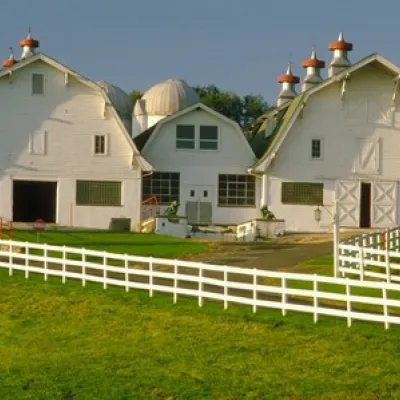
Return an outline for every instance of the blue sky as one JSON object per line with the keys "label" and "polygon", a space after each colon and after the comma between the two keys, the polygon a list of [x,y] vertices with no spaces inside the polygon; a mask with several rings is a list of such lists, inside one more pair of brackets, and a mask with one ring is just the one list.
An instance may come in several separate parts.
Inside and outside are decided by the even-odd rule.
{"label": "blue sky", "polygon": [[267,0],[96,0],[8,0],[1,6],[0,21],[0,50],[3,58],[8,58],[8,47],[13,46],[19,59],[21,53],[17,41],[26,35],[28,26],[32,26],[33,36],[41,42],[41,51],[57,59],[78,72],[92,79],[109,81],[128,91],[134,89],[144,90],[158,81],[171,77],[183,78],[191,85],[213,85],[242,94],[261,94],[270,102],[274,102],[280,86],[276,83],[276,76],[285,71],[288,61],[292,62],[295,73],[303,78],[304,72],[300,66],[301,60],[309,56],[312,46],[316,45],[318,57],[329,62],[331,55],[327,48],[328,42],[336,39],[341,30],[346,39],[354,44],[354,51],[349,54],[352,62],[376,51],[400,65],[400,30],[399,26],[400,2],[393,0],[374,2],[370,0],[338,0],[334,1],[302,0],[271,1]]}

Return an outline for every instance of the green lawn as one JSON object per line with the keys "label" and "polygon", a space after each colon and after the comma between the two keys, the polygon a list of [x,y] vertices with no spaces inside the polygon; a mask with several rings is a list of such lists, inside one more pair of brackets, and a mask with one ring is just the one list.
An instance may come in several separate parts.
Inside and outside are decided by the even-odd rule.
{"label": "green lawn", "polygon": [[387,331],[380,325],[356,323],[348,330],[345,320],[323,318],[315,325],[311,316],[289,314],[285,319],[276,312],[262,310],[256,314],[251,313],[250,307],[240,306],[224,311],[222,304],[207,303],[200,310],[194,300],[179,299],[178,304],[173,306],[171,297],[156,294],[151,300],[145,292],[125,293],[123,289],[113,287],[104,292],[100,285],[90,284],[83,289],[78,282],[69,281],[64,286],[55,277],[44,283],[42,277],[33,276],[27,281],[20,272],[9,278],[6,270],[0,270],[0,399],[62,399],[67,400],[110,399],[219,399],[223,400],[250,399],[400,399],[400,330],[394,327]]}
{"label": "green lawn", "polygon": [[[89,249],[145,256],[172,258],[181,257],[192,254],[203,252],[208,250],[208,246],[204,243],[199,242],[193,239],[181,239],[167,236],[163,236],[152,234],[126,233],[118,233],[103,231],[84,232],[78,231],[69,232],[59,231],[47,231],[40,234],[40,243],[45,243],[55,245],[64,245],[74,247],[84,247]],[[19,230],[14,232],[14,240],[36,242],[37,239],[35,231]]]}

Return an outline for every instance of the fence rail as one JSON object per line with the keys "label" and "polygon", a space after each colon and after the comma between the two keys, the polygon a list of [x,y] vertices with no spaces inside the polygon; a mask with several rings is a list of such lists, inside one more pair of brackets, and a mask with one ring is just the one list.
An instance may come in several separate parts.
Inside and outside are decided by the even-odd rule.
{"label": "fence rail", "polygon": [[223,302],[225,310],[232,303],[242,304],[251,306],[254,313],[260,308],[279,309],[284,316],[289,311],[296,311],[311,314],[315,323],[323,315],[345,318],[349,327],[355,319],[383,323],[385,327],[400,324],[400,285],[383,282],[373,282],[306,274],[287,273],[207,264],[203,263],[119,254],[62,246],[0,240],[0,268],[8,269],[9,275],[13,275],[14,271],[23,271],[28,279],[31,273],[43,274],[45,281],[51,276],[60,277],[65,284],[68,278],[81,280],[83,287],[89,282],[101,283],[106,290],[109,285],[124,287],[126,291],[137,289],[148,291],[151,297],[156,292],[171,293],[175,304],[180,296],[196,297],[200,307],[206,299]]}
{"label": "fence rail", "polygon": [[400,283],[400,227],[396,227],[387,230],[368,233],[339,243],[339,272],[344,276],[356,277],[361,280],[368,279],[381,280],[390,283]]}

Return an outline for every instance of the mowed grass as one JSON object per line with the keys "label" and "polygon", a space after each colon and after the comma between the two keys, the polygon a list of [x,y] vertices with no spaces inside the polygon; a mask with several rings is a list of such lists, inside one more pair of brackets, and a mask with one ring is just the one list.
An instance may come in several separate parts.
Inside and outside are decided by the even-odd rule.
{"label": "mowed grass", "polygon": [[195,300],[180,298],[174,306],[171,297],[157,294],[151,299],[146,292],[132,291],[128,294],[118,287],[103,291],[100,285],[90,284],[83,289],[77,281],[69,281],[63,286],[56,277],[44,282],[42,277],[34,275],[27,281],[20,272],[9,278],[6,270],[0,270],[0,399],[185,399],[293,399],[381,399],[400,398],[400,329],[393,327],[387,331],[380,325],[357,323],[349,330],[344,319],[323,318],[316,324],[312,324],[312,316],[290,314],[284,318],[277,312],[261,310],[255,314],[246,306],[231,306],[224,312],[222,304],[207,302],[200,310]]}
{"label": "mowed grass", "polygon": [[[207,244],[191,239],[183,239],[172,237],[153,234],[125,233],[119,233],[103,231],[82,232],[80,231],[67,232],[63,231],[45,231],[40,234],[39,243],[45,243],[53,245],[76,247],[80,248],[83,247],[88,249],[118,253],[145,256],[173,258],[204,252],[208,250]],[[27,230],[18,230],[14,232],[14,240],[21,241],[27,241],[36,243],[37,239],[36,232]]]}

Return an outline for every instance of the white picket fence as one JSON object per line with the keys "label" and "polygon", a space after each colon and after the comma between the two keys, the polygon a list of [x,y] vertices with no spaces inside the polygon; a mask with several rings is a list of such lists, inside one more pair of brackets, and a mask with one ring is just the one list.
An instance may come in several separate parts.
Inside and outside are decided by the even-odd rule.
{"label": "white picket fence", "polygon": [[356,277],[361,280],[368,279],[376,279],[392,283],[400,283],[400,228],[396,227],[387,230],[368,233],[355,238],[340,242],[339,247],[338,268],[342,276],[347,276]]}
{"label": "white picket fence", "polygon": [[207,264],[202,263],[118,254],[70,247],[0,240],[0,268],[8,269],[9,275],[13,275],[14,271],[23,271],[28,279],[31,273],[42,274],[45,280],[50,276],[61,277],[63,284],[68,279],[76,279],[81,281],[83,286],[88,282],[102,283],[105,290],[109,285],[122,286],[127,291],[134,289],[148,290],[150,297],[156,292],[171,293],[175,304],[180,296],[197,297],[199,307],[203,305],[205,299],[223,302],[225,310],[232,303],[252,306],[253,313],[260,308],[279,309],[284,316],[289,311],[294,311],[312,314],[315,323],[323,315],[346,318],[349,327],[353,320],[380,322],[388,329],[391,324],[400,325],[400,286],[383,282],[371,282],[314,275],[277,272]]}

